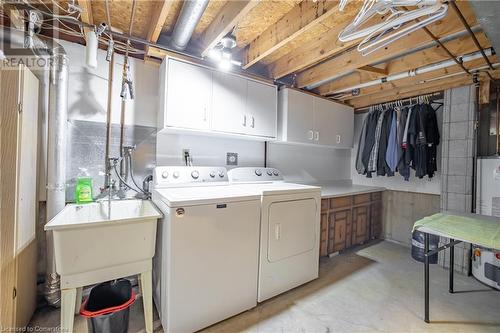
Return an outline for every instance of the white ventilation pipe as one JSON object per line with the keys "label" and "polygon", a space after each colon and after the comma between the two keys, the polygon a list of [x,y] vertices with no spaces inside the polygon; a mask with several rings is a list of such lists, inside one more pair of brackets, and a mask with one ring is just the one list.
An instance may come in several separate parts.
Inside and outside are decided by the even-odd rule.
{"label": "white ventilation pipe", "polygon": [[185,50],[193,34],[195,28],[208,5],[209,0],[186,0],[183,4],[179,17],[176,22],[172,35],[171,46],[175,49],[180,51]]}
{"label": "white ventilation pipe", "polygon": [[[428,65],[407,71],[391,75],[356,85],[350,87],[337,90],[331,93],[330,95],[341,94],[341,93],[352,92],[353,90],[360,89],[384,83],[399,80],[405,78],[414,77],[414,76],[434,71],[455,65],[457,63],[453,60],[447,60],[437,63]],[[467,62],[481,58],[483,57],[480,51],[472,53],[457,58],[458,61]],[[488,48],[484,50],[486,56],[490,56],[495,54],[493,48]]]}

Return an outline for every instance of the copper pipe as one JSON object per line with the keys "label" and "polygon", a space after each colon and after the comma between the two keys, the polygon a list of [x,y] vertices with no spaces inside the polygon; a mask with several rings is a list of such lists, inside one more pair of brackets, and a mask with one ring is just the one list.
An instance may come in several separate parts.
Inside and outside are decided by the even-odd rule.
{"label": "copper pipe", "polygon": [[483,51],[483,50],[477,38],[474,33],[471,29],[470,25],[467,22],[465,18],[458,7],[457,6],[454,0],[449,1],[449,2],[457,15],[466,29],[469,33],[479,51],[481,52],[484,59],[488,65],[491,70],[492,70],[496,69],[494,67],[488,58]]}

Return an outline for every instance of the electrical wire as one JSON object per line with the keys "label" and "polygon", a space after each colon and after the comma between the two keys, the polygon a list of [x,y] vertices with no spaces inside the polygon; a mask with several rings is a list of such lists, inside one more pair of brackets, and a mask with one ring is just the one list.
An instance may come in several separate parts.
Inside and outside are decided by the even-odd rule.
{"label": "electrical wire", "polygon": [[131,156],[128,158],[129,162],[129,170],[131,178],[132,181],[135,186],[139,189],[140,189],[143,194],[148,195],[150,194],[148,193],[139,187],[136,182],[135,179],[133,171],[132,161]]}

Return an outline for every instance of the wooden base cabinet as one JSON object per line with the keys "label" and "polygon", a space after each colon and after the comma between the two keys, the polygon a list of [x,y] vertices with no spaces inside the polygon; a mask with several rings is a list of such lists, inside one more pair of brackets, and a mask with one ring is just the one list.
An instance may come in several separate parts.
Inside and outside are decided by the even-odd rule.
{"label": "wooden base cabinet", "polygon": [[381,192],[372,193],[326,199],[322,199],[321,212],[321,237],[320,256],[324,256],[344,250],[352,246],[362,244],[371,239],[380,238],[382,229],[382,197]]}

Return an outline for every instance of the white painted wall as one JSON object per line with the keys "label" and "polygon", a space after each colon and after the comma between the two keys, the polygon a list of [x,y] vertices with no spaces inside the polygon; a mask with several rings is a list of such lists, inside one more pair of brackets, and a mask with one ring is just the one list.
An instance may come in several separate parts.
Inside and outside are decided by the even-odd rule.
{"label": "white painted wall", "polygon": [[[362,114],[355,114],[354,122],[355,126],[354,148],[352,149],[351,160],[351,175],[353,183],[356,184],[374,186],[381,186],[391,190],[414,192],[418,193],[441,194],[441,176],[440,171],[441,165],[440,161],[441,151],[440,146],[438,149],[437,164],[438,170],[434,177],[430,181],[426,176],[422,179],[416,178],[414,170],[411,170],[411,176],[409,181],[405,181],[397,172],[394,177],[379,176],[373,175],[373,178],[367,178],[363,175],[360,175],[356,172],[355,165],[358,143],[364,117],[367,117],[367,112]],[[442,107],[437,113],[438,123],[442,128]]]}
{"label": "white painted wall", "polygon": [[[108,63],[105,58],[106,52],[98,49],[98,67],[93,69],[86,66],[85,57],[85,47],[79,44],[59,40],[68,54],[69,61],[68,120],[82,120],[100,122],[106,122],[108,87]],[[129,58],[130,68],[134,80],[135,100],[127,100],[125,124],[131,125],[156,126],[156,119],[158,100],[158,66],[145,64],[141,59]],[[114,67],[112,103],[112,122],[118,124],[120,120],[121,100],[120,96],[124,58],[123,56],[116,54]]]}
{"label": "white painted wall", "polygon": [[268,147],[268,165],[276,168],[282,171],[287,181],[297,181],[311,183],[319,183],[334,180],[344,180],[352,178],[350,170],[351,166],[351,149],[338,149],[277,143],[271,143]]}

